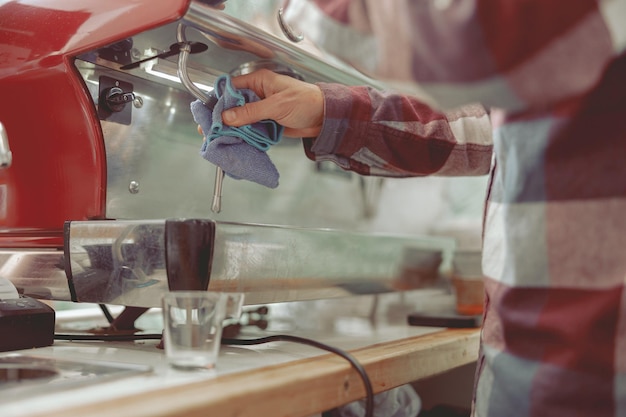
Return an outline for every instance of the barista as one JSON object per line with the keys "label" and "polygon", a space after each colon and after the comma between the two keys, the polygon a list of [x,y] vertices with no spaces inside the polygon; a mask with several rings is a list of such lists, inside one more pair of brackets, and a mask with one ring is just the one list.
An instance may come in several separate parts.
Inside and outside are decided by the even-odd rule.
{"label": "barista", "polygon": [[[626,258],[622,254],[626,232],[626,197],[624,156],[626,152],[626,37],[620,25],[626,20],[626,6],[622,0],[577,2],[559,1],[491,2],[476,0],[388,3],[341,0],[319,0],[300,7],[301,29],[316,27],[309,37],[335,53],[348,55],[358,49],[355,39],[372,48],[371,53],[344,57],[356,66],[399,81],[419,83],[443,112],[414,97],[362,87],[320,83],[315,86],[263,70],[233,79],[235,87],[252,89],[262,100],[223,112],[223,122],[237,127],[270,118],[284,126],[286,135],[309,137],[304,148],[312,160],[334,160],[342,167],[366,175],[402,176],[421,175],[472,175],[490,172],[491,178],[486,202],[483,245],[486,301],[473,409],[474,416],[626,416],[624,373],[626,369]],[[487,117],[483,106],[489,106],[493,137],[485,130]]]}

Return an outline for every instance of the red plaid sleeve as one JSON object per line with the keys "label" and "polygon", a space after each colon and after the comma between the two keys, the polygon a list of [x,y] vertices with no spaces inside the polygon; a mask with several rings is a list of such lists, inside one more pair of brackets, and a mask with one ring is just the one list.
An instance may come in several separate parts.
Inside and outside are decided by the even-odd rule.
{"label": "red plaid sleeve", "polygon": [[323,129],[315,142],[304,142],[308,158],[315,160],[332,160],[342,167],[364,175],[376,175],[392,177],[404,177],[426,175],[485,175],[489,171],[492,154],[491,127],[488,115],[481,105],[470,105],[446,112],[439,112],[413,97],[377,91],[367,87],[349,87],[336,84],[319,83],[325,96],[326,112]]}

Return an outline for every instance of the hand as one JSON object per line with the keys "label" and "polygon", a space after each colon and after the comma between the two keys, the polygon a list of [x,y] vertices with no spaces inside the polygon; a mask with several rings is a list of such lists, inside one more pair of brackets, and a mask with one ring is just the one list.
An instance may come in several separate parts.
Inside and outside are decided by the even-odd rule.
{"label": "hand", "polygon": [[261,101],[245,104],[244,106],[232,108],[223,112],[222,117],[224,123],[231,126],[241,126],[267,119],[272,119],[284,127],[284,135],[291,137],[315,137],[319,135],[322,127],[324,115],[324,98],[321,89],[316,85],[304,82],[288,76],[278,74],[266,69],[262,69],[252,73],[232,78],[233,86],[238,89],[249,89],[255,92]]}

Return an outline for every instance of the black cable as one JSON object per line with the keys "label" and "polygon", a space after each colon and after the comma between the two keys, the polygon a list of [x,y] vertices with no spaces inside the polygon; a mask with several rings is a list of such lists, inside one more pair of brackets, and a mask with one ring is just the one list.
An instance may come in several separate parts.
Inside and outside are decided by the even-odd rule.
{"label": "black cable", "polygon": [[365,401],[366,401],[365,413],[364,417],[372,417],[374,405],[373,400],[374,394],[370,379],[362,365],[349,353],[343,350],[337,348],[311,339],[289,335],[272,335],[254,339],[229,339],[223,338],[221,343],[228,345],[253,345],[271,342],[284,341],[299,343],[315,347],[338,355],[347,360],[350,364],[359,374],[363,382],[366,393]]}
{"label": "black cable", "polygon": [[[289,335],[272,335],[264,337],[251,339],[221,338],[221,345],[254,345],[272,342],[283,341],[298,343],[307,345],[336,354],[348,361],[353,368],[357,371],[363,382],[366,393],[365,402],[365,413],[364,417],[372,417],[374,408],[373,399],[374,395],[372,385],[366,371],[360,363],[349,353],[340,349],[311,339]],[[101,335],[95,334],[54,334],[55,340],[78,341],[124,341],[147,340],[161,340],[162,334],[127,334],[129,335],[105,334]]]}
{"label": "black cable", "polygon": [[55,340],[75,341],[125,341],[148,340],[160,340],[162,336],[161,334],[57,334],[53,335]]}
{"label": "black cable", "polygon": [[99,304],[99,306],[106,318],[109,324],[111,324],[114,320],[114,319],[109,310],[105,304]]}

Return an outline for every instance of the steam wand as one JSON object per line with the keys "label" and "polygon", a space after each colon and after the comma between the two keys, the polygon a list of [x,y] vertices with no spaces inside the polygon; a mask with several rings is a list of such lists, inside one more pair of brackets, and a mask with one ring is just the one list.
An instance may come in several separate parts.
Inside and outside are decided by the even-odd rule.
{"label": "steam wand", "polygon": [[[178,68],[177,73],[182,83],[187,89],[187,90],[204,104],[210,106],[212,101],[209,97],[192,82],[189,77],[187,71],[187,61],[189,56],[192,51],[192,44],[186,40],[185,31],[185,25],[179,24],[177,28],[177,37],[180,47],[180,52],[178,56]],[[214,185],[213,199],[211,209],[215,213],[221,212],[221,202],[222,188],[224,176],[224,172],[221,167],[216,166],[215,180]]]}

